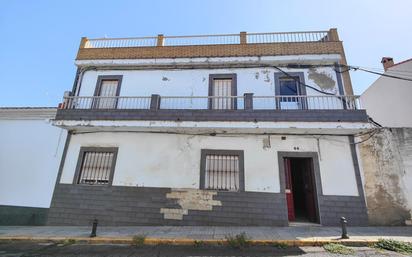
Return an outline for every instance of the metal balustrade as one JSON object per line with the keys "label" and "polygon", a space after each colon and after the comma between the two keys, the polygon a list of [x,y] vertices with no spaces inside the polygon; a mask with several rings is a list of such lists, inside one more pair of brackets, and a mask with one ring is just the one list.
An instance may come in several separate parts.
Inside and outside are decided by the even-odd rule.
{"label": "metal balustrade", "polygon": [[116,109],[120,110],[141,109],[159,109],[204,110],[208,109],[215,110],[241,109],[266,110],[343,110],[341,109],[354,110],[361,109],[360,99],[359,96],[335,95],[297,96],[254,96],[251,94],[245,94],[245,96],[230,96],[226,97],[218,96],[160,96],[156,95],[148,96],[140,96],[136,97],[132,96],[100,97],[102,96],[72,96],[64,97],[64,101],[59,105],[59,109]]}
{"label": "metal balustrade", "polygon": [[353,110],[361,108],[359,96],[344,96],[338,95],[334,96],[328,95],[320,95],[316,96],[253,96],[253,109],[261,109],[266,110],[270,109],[293,110],[306,110],[333,110],[346,109]]}
{"label": "metal balustrade", "polygon": [[138,37],[134,38],[120,38],[112,39],[106,38],[92,39],[88,39],[85,44],[84,48],[103,48],[124,47],[141,47],[156,46],[157,42],[157,37]]}
{"label": "metal balustrade", "polygon": [[127,96],[117,97],[95,96],[70,96],[68,97],[64,97],[64,102],[60,105],[60,109],[150,109],[151,97],[139,97]]}
{"label": "metal balustrade", "polygon": [[244,109],[244,96],[230,96],[226,97],[222,96],[192,96],[188,97],[184,96],[162,96],[160,103],[160,109]]}
{"label": "metal balustrade", "polygon": [[282,32],[260,33],[249,33],[243,32],[239,34],[200,35],[182,36],[167,36],[159,35],[156,37],[143,37],[121,38],[106,38],[86,39],[82,48],[112,48],[135,47],[175,46],[204,45],[215,45],[238,44],[278,43],[301,42],[327,42],[336,40],[331,36],[330,31],[308,31],[306,32]]}
{"label": "metal balustrade", "polygon": [[331,41],[328,35],[328,31],[312,31],[310,32],[289,32],[267,33],[248,33],[246,37],[247,37],[247,43],[276,43],[299,42],[326,42]]}

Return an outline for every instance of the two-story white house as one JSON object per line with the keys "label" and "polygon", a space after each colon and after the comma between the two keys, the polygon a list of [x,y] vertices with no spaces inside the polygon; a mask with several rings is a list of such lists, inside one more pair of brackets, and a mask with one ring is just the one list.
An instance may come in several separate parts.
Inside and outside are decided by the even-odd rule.
{"label": "two-story white house", "polygon": [[225,35],[129,38],[109,39],[82,39],[75,63],[78,69],[72,91],[66,93],[53,122],[55,126],[66,129],[68,134],[48,217],[48,225],[86,225],[96,218],[101,225],[287,225],[291,222],[308,222],[330,225],[338,224],[341,216],[345,216],[351,225],[367,225],[367,214],[355,143],[357,135],[369,129],[368,117],[353,94],[349,73],[339,68],[346,63],[342,44],[335,28],[328,31],[276,33],[245,33]]}

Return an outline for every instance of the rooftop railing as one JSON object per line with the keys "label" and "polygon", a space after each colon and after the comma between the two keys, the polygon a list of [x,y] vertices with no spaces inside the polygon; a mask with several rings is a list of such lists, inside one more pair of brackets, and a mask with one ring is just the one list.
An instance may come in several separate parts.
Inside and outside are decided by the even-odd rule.
{"label": "rooftop railing", "polygon": [[361,109],[360,99],[359,96],[337,95],[299,96],[254,96],[250,93],[247,93],[243,96],[231,96],[227,97],[213,96],[161,96],[157,95],[147,96],[119,96],[113,97],[91,96],[72,96],[64,97],[64,102],[60,104],[59,109],[91,109],[114,110],[156,110],[161,109],[178,110],[205,110],[209,109],[214,110],[278,110],[343,110],[341,109],[354,110]]}
{"label": "rooftop railing", "polygon": [[112,48],[135,47],[175,46],[204,45],[240,44],[251,44],[274,43],[303,42],[320,42],[339,41],[336,30],[334,29],[327,31],[286,32],[260,33],[250,33],[242,32],[238,34],[203,35],[181,36],[167,36],[159,35],[156,37],[144,37],[122,38],[105,38],[89,39],[85,38],[81,48]]}

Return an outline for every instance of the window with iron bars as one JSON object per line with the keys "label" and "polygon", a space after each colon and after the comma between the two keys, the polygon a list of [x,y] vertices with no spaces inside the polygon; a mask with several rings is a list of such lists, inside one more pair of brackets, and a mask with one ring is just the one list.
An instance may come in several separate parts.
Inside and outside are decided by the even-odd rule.
{"label": "window with iron bars", "polygon": [[108,185],[112,183],[112,181],[117,154],[117,148],[94,148],[82,147],[80,151],[79,159],[76,172],[77,174],[77,184],[100,185]]}
{"label": "window with iron bars", "polygon": [[244,190],[244,176],[243,167],[244,169],[243,160],[243,151],[227,150],[202,150],[202,167],[201,188],[206,189],[228,191],[239,191]]}

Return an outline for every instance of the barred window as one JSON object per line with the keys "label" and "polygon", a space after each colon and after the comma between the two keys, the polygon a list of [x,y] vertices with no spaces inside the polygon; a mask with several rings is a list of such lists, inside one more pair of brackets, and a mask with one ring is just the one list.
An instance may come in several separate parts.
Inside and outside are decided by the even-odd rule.
{"label": "barred window", "polygon": [[203,169],[201,181],[201,187],[205,189],[221,190],[228,191],[238,191],[244,189],[243,174],[243,151],[236,151],[214,150],[202,150],[202,169]]}
{"label": "barred window", "polygon": [[77,175],[77,184],[102,185],[106,185],[111,184],[113,174],[116,160],[117,152],[117,148],[90,148],[82,147],[80,151],[78,166],[76,171]]}

